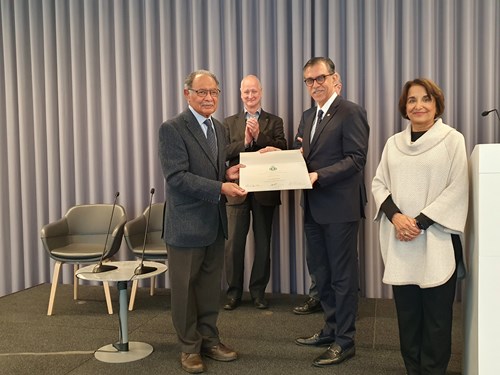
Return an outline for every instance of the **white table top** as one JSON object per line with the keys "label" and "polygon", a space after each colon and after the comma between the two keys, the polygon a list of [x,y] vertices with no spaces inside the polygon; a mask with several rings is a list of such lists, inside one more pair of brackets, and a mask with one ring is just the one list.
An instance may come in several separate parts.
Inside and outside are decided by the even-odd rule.
{"label": "white table top", "polygon": [[83,267],[76,272],[77,277],[84,280],[97,281],[106,281],[110,282],[115,281],[130,281],[151,278],[167,271],[168,267],[163,263],[148,261],[144,261],[143,266],[156,267],[156,270],[145,274],[137,275],[134,274],[134,270],[140,265],[140,260],[136,260],[132,261],[127,261],[105,262],[104,265],[111,265],[119,268],[106,272],[94,273],[93,270],[96,265],[94,264]]}

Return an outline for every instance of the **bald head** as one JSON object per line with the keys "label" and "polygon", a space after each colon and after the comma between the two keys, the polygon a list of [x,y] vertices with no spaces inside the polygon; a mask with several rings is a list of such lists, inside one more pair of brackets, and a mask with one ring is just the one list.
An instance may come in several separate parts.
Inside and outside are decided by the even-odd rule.
{"label": "bald head", "polygon": [[246,110],[251,114],[255,114],[255,112],[261,109],[262,87],[259,79],[254,75],[247,75],[242,79],[240,88],[241,96],[244,105]]}

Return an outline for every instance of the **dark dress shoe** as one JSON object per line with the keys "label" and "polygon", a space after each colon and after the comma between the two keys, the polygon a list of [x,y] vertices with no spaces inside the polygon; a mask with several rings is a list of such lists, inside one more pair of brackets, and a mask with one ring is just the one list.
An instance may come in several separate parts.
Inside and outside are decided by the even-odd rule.
{"label": "dark dress shoe", "polygon": [[229,348],[222,343],[221,343],[209,348],[202,348],[201,353],[205,356],[213,359],[218,361],[227,362],[232,361],[237,359],[237,353],[233,350]]}
{"label": "dark dress shoe", "polygon": [[201,358],[200,354],[196,353],[183,353],[185,352],[181,353],[181,363],[182,369],[190,373],[201,373],[205,371],[205,367]]}
{"label": "dark dress shoe", "polygon": [[335,338],[330,336],[321,336],[320,333],[317,333],[312,336],[308,337],[300,337],[294,340],[297,345],[310,346],[322,347],[327,346],[335,342]]}
{"label": "dark dress shoe", "polygon": [[240,304],[241,303],[241,299],[230,298],[223,307],[226,310],[233,310],[237,308]]}
{"label": "dark dress shoe", "polygon": [[254,300],[254,304],[257,309],[267,309],[269,305],[267,300],[264,298],[257,298]]}
{"label": "dark dress shoe", "polygon": [[303,305],[298,306],[292,309],[295,314],[301,315],[305,315],[317,312],[322,311],[322,309],[320,301],[316,299],[312,298],[308,298]]}
{"label": "dark dress shoe", "polygon": [[313,365],[317,367],[322,367],[340,363],[349,358],[353,357],[355,354],[355,347],[354,345],[349,348],[345,350],[341,348],[338,344],[334,343],[322,354],[313,361]]}

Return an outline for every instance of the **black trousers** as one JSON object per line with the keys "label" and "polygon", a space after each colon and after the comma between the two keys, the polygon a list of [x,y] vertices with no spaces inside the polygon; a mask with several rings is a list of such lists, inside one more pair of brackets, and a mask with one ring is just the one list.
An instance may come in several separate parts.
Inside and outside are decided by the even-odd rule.
{"label": "black trousers", "polygon": [[359,221],[338,223],[322,224],[316,223],[310,212],[306,210],[304,225],[308,245],[307,254],[307,263],[310,275],[314,276],[319,294],[319,298],[323,309],[325,322],[321,332],[321,336],[328,336],[344,349],[354,346],[355,326],[355,321],[358,305],[358,266],[357,237],[359,225]]}
{"label": "black trousers", "polygon": [[[408,375],[445,375],[451,354],[451,338],[453,314],[453,303],[455,295],[457,278],[457,270],[445,284],[431,288],[421,288],[416,285],[393,286],[393,289],[397,312],[401,352]],[[452,236],[457,264],[461,259],[461,245],[458,236]]]}
{"label": "black trousers", "polygon": [[255,198],[254,194],[250,193],[242,204],[234,205],[226,205],[228,220],[228,239],[225,244],[225,258],[226,276],[228,284],[227,297],[232,298],[241,299],[243,291],[246,241],[251,222],[253,231],[255,247],[254,258],[249,281],[249,289],[252,299],[260,299],[264,298],[266,288],[270,278],[270,269],[271,261],[270,256],[273,219],[276,206],[269,206],[261,205]]}
{"label": "black trousers", "polygon": [[[408,375],[445,375],[451,354],[451,337],[453,314],[453,303],[456,291],[457,275],[456,269],[451,277],[445,284],[431,288],[421,288],[416,285],[393,286],[393,290],[397,312],[401,351]],[[456,265],[462,262],[462,246],[459,236],[452,234],[451,238],[454,250]]]}

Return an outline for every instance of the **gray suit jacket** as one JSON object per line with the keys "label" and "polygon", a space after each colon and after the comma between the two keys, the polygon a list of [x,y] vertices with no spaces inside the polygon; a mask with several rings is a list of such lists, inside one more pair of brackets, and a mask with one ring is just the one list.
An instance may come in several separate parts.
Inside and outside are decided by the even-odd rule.
{"label": "gray suit jacket", "polygon": [[297,136],[303,138],[303,143],[299,143],[295,138],[294,148],[303,147],[303,155],[309,171],[317,171],[319,178],[312,190],[304,190],[304,197],[312,215],[316,222],[323,224],[356,221],[364,216],[364,207],[367,200],[363,174],[367,156],[369,132],[365,109],[356,104],[338,96],[334,101],[316,129],[312,143],[310,143],[310,133],[316,114],[317,107],[312,107],[304,112],[301,119]]}
{"label": "gray suit jacket", "polygon": [[226,201],[225,196],[221,194],[221,187],[225,177],[225,149],[226,145],[224,128],[220,122],[212,118],[218,142],[218,160],[214,160],[206,138],[194,115],[188,109],[173,118],[163,123],[159,130],[159,157],[166,184],[166,195],[164,223],[164,239],[167,245],[179,247],[202,247],[210,245],[215,241],[218,232],[220,224],[227,239],[227,219],[225,205]]}
{"label": "gray suit jacket", "polygon": [[[250,147],[246,148],[244,144],[245,132],[245,113],[243,112],[227,117],[224,121],[224,127],[226,128],[227,146],[227,158],[230,166],[238,164],[240,152],[252,152],[257,151],[268,146],[272,146],[282,149],[287,149],[287,143],[284,134],[283,120],[279,117],[261,110],[258,122],[260,131],[258,138]],[[258,192],[254,193],[254,197],[260,204],[268,206],[280,205],[280,191],[269,191],[267,192]],[[246,197],[228,197],[229,204],[235,204],[242,203]]]}

